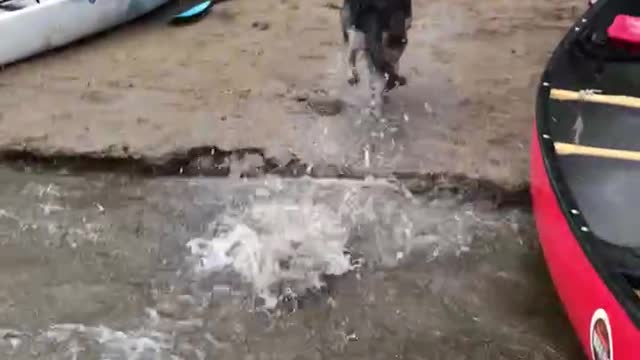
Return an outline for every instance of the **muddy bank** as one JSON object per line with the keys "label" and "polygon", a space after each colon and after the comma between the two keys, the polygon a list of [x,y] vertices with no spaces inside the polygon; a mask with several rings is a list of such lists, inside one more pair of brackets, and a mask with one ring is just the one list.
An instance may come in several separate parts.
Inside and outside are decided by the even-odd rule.
{"label": "muddy bank", "polygon": [[[148,159],[152,161],[186,155],[205,146],[227,152],[255,149],[279,167],[294,161],[325,167],[349,168],[356,172],[378,172],[459,173],[508,185],[521,183],[526,177],[526,154],[534,88],[547,55],[567,27],[582,11],[583,2],[523,1],[415,1],[415,16],[409,48],[401,66],[409,78],[409,85],[390,94],[386,121],[373,121],[360,113],[367,98],[365,85],[352,89],[345,83],[341,41],[335,4],[321,0],[253,1],[235,0],[217,5],[210,15],[194,26],[174,28],[151,17],[98,38],[5,69],[0,76],[0,152],[14,154],[17,150],[44,156],[53,155]],[[321,99],[339,99],[337,108]],[[269,26],[252,26],[257,22]]]}
{"label": "muddy bank", "polygon": [[19,172],[39,174],[54,173],[79,176],[106,173],[143,178],[160,177],[229,177],[234,179],[249,178],[258,178],[271,175],[276,175],[287,178],[309,177],[316,178],[351,179],[365,180],[369,178],[385,178],[390,181],[402,183],[411,193],[437,195],[441,193],[458,196],[468,201],[486,200],[494,206],[512,206],[527,207],[530,203],[528,182],[515,183],[504,185],[485,179],[472,178],[464,174],[404,172],[376,172],[353,169],[347,166],[342,167],[331,165],[306,164],[295,158],[284,164],[278,164],[276,159],[268,158],[258,149],[246,149],[233,152],[227,152],[212,148],[206,147],[192,150],[185,155],[179,155],[160,161],[154,161],[144,158],[120,157],[106,157],[99,155],[53,155],[37,154],[27,151],[6,151],[0,158],[5,165]]}
{"label": "muddy bank", "polygon": [[169,179],[143,180],[114,176],[48,177],[1,171],[0,248],[0,324],[0,352],[16,359],[91,358],[138,359],[416,359],[492,358],[497,359],[579,359],[577,347],[542,262],[529,211],[517,208],[494,209],[451,196],[412,196],[398,185],[382,181],[321,180],[272,178],[235,181],[220,179]]}

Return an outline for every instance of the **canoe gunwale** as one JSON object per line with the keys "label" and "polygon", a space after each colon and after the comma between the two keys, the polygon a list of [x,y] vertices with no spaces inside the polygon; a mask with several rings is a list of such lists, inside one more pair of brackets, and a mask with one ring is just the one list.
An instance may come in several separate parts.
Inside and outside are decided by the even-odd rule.
{"label": "canoe gunwale", "polygon": [[[548,67],[542,75],[535,105],[535,134],[548,180],[560,210],[576,241],[593,267],[608,289],[611,294],[621,306],[636,329],[640,329],[640,300],[621,272],[612,270],[610,262],[600,253],[604,250],[602,244],[609,246],[615,246],[591,232],[589,226],[581,211],[568,183],[563,174],[559,157],[555,150],[554,139],[550,136],[551,132],[550,124],[552,120],[549,112],[550,92],[554,85],[550,75],[550,71]],[[600,0],[586,11],[578,20],[557,46],[548,62],[548,66],[554,63],[554,59],[571,50],[572,43],[578,41],[583,32],[589,29],[585,25],[607,4],[608,0]]]}

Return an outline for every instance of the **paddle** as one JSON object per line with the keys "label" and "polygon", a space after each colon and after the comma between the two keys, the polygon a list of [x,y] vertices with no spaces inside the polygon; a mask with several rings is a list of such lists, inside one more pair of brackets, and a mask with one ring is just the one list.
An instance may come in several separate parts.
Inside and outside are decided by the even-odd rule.
{"label": "paddle", "polygon": [[189,8],[188,9],[177,14],[172,17],[171,22],[173,24],[183,24],[192,22],[200,19],[207,14],[214,4],[214,1],[206,0],[208,1],[203,1],[196,5]]}

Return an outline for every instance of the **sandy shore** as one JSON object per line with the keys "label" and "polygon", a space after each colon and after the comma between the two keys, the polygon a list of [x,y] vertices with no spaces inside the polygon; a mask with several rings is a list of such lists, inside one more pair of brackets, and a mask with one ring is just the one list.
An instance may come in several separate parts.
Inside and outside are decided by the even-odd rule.
{"label": "sandy shore", "polygon": [[[281,165],[295,158],[309,165],[347,166],[372,172],[437,172],[460,173],[509,185],[524,183],[527,175],[527,151],[535,88],[546,59],[564,32],[584,8],[583,1],[527,1],[415,0],[415,15],[409,48],[401,66],[409,79],[409,85],[390,94],[385,122],[373,121],[360,114],[366,102],[366,83],[355,89],[346,85],[338,20],[338,0],[234,0],[217,5],[208,17],[189,27],[170,27],[155,15],[88,41],[9,67],[0,73],[0,151],[23,149],[45,155],[73,154],[117,157],[134,156],[159,161],[199,146],[214,146],[221,150],[257,149]],[[337,99],[341,105],[338,109],[323,107],[323,99]]]}

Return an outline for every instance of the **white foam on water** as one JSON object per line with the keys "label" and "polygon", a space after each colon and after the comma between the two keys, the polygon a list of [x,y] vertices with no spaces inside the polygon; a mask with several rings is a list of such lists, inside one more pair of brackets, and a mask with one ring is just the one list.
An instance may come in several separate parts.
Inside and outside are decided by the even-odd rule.
{"label": "white foam on water", "polygon": [[152,325],[129,331],[116,330],[106,326],[89,326],[82,324],[68,323],[66,324],[55,324],[42,331],[35,333],[29,333],[11,329],[0,329],[0,352],[6,355],[29,353],[33,356],[45,355],[45,359],[81,360],[86,358],[105,360],[154,360],[179,359],[171,353],[176,349],[175,332],[166,332],[154,330]]}
{"label": "white foam on water", "polygon": [[[46,359],[80,360],[85,359],[116,360],[175,360],[190,359],[205,360],[207,356],[203,348],[213,346],[219,348],[225,347],[225,343],[217,341],[212,334],[203,329],[203,320],[199,318],[174,319],[161,317],[155,309],[147,308],[144,319],[135,320],[138,325],[119,330],[101,324],[94,326],[77,323],[54,324],[43,330],[31,333],[10,329],[0,328],[0,353],[9,354],[22,354],[29,353],[35,356],[45,355]],[[197,334],[193,342],[184,338],[184,334]]]}
{"label": "white foam on water", "polygon": [[224,216],[219,223],[229,229],[211,239],[195,238],[186,245],[197,260],[194,269],[196,273],[204,276],[228,267],[242,276],[244,280],[253,285],[255,292],[265,300],[268,308],[276,305],[278,294],[273,290],[273,286],[283,282],[290,282],[297,288],[293,291],[302,291],[308,288],[317,288],[323,286],[322,275],[341,275],[351,270],[350,257],[344,253],[349,236],[347,228],[343,226],[339,214],[325,205],[306,202],[297,202],[273,203],[265,202],[255,203],[237,217]]}
{"label": "white foam on water", "polygon": [[12,353],[16,350],[22,345],[23,341],[27,334],[17,330],[4,328],[0,328],[0,353]]}
{"label": "white foam on water", "polygon": [[105,326],[98,326],[94,327],[81,324],[57,324],[52,326],[46,331],[39,335],[36,339],[40,344],[63,344],[63,357],[70,359],[82,359],[81,354],[91,348],[100,354],[100,359],[125,359],[132,360],[159,359],[173,348],[174,344],[173,336],[157,331],[143,329],[127,332],[115,330]]}
{"label": "white foam on water", "polygon": [[[225,214],[213,220],[210,228],[219,230],[190,240],[187,244],[192,273],[203,279],[214,273],[229,270],[240,275],[266,303],[267,308],[277,304],[283,285],[298,293],[323,287],[322,275],[342,275],[356,268],[350,254],[354,250],[363,256],[365,261],[387,267],[392,267],[407,259],[414,251],[428,249],[426,262],[444,254],[461,254],[468,251],[474,235],[474,226],[482,226],[483,222],[472,209],[444,203],[415,199],[403,187],[384,181],[332,181],[298,180],[286,183],[279,179],[268,181],[261,186],[254,183],[245,184],[251,191],[240,209],[230,205]],[[232,199],[242,198],[239,189]]]}
{"label": "white foam on water", "polygon": [[0,209],[0,218],[4,218],[20,222],[20,218],[13,213],[4,209]]}

